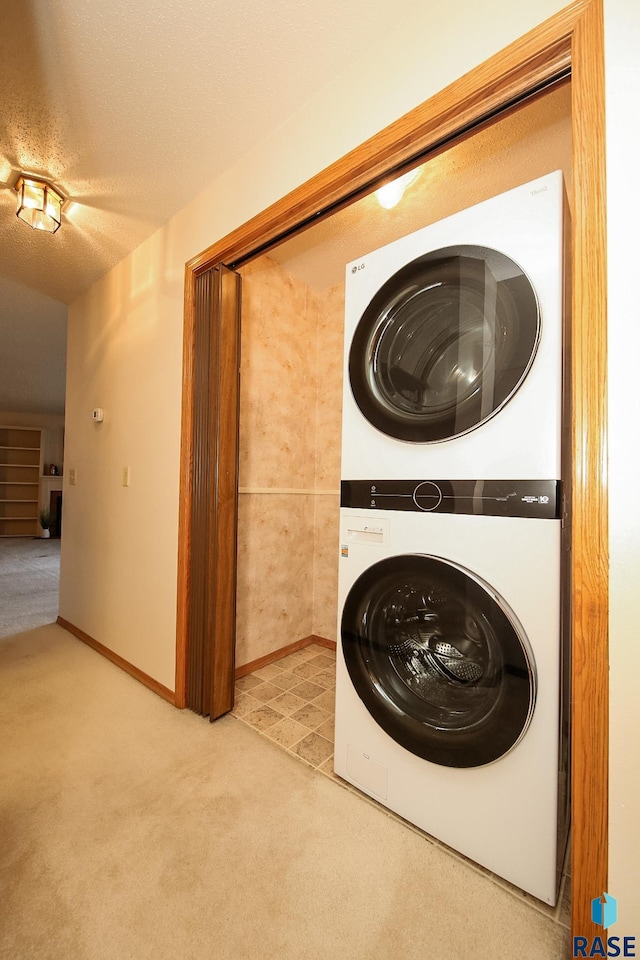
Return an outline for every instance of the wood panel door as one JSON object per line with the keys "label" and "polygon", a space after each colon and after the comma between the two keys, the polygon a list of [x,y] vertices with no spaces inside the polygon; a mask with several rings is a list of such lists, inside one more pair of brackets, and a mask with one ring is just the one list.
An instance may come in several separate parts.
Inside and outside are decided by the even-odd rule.
{"label": "wood panel door", "polygon": [[192,455],[189,472],[191,488],[189,590],[186,656],[186,706],[213,720],[233,707],[235,643],[227,639],[235,637],[237,495],[239,372],[240,275],[222,265],[217,265],[195,278],[191,439]]}

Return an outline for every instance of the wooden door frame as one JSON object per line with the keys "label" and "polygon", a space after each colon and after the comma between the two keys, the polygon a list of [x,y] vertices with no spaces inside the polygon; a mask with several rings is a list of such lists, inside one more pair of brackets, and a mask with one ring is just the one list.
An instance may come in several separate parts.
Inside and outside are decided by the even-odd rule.
{"label": "wooden door frame", "polygon": [[[591,922],[589,901],[607,889],[608,861],[608,607],[606,266],[603,0],[578,0],[416,108],[188,262],[185,269],[185,295],[176,686],[176,705],[184,707],[191,530],[194,306],[194,278],[217,263],[236,265],[290,232],[327,215],[419,157],[426,157],[555,78],[571,71],[574,199],[573,220],[573,303],[571,329],[572,543],[572,933],[587,936],[598,932]],[[227,646],[236,640],[227,636],[219,641]]]}

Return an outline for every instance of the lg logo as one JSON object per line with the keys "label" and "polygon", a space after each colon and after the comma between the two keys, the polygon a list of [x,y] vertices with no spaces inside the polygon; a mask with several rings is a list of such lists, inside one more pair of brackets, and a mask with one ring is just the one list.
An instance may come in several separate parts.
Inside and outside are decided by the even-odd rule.
{"label": "lg logo", "polygon": [[352,274],[355,274],[360,271],[364,269],[365,269],[365,263],[359,263],[361,264],[354,265],[351,270]]}

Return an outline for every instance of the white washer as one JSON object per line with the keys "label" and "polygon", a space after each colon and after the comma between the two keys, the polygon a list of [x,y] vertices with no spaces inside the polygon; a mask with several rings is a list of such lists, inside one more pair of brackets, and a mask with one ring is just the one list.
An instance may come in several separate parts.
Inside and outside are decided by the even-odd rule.
{"label": "white washer", "polygon": [[[568,736],[560,689],[566,678],[561,637],[561,522],[547,486],[537,493],[533,484],[515,487],[511,499],[500,484],[463,482],[437,491],[435,483],[410,493],[410,483],[400,484],[395,510],[342,507],[335,743],[335,773],[398,814],[473,860],[549,904],[556,903],[562,858],[566,844]],[[508,516],[517,500],[523,516]],[[358,490],[347,498],[358,503]]]}
{"label": "white washer", "polygon": [[424,477],[537,479],[560,478],[562,390],[563,248],[563,174],[558,171],[483,202],[406,236],[347,265],[346,282],[342,473],[343,479]]}

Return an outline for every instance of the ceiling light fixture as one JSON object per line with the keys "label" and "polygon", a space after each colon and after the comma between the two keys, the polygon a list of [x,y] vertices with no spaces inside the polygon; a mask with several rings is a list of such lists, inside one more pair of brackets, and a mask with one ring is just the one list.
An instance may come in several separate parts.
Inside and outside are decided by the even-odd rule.
{"label": "ceiling light fixture", "polygon": [[416,178],[420,172],[420,168],[416,168],[388,183],[374,192],[380,205],[386,209],[390,209],[397,205],[402,197],[406,189]]}
{"label": "ceiling light fixture", "polygon": [[25,174],[21,174],[15,186],[18,197],[17,217],[35,229],[52,233],[57,231],[61,223],[61,208],[64,202],[64,197],[50,185],[41,179]]}

